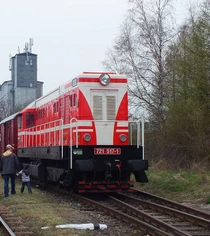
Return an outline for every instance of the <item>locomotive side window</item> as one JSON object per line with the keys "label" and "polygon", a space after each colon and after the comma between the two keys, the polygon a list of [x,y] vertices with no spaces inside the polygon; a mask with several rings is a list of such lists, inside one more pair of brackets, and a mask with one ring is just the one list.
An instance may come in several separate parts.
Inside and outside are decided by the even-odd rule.
{"label": "locomotive side window", "polygon": [[26,126],[27,128],[35,126],[34,125],[34,114],[29,112],[29,113],[26,114]]}
{"label": "locomotive side window", "polygon": [[76,106],[76,94],[73,94],[73,101],[74,101],[73,105]]}
{"label": "locomotive side window", "polygon": [[20,117],[19,115],[17,119],[18,125],[18,129],[21,129],[22,127],[22,115]]}
{"label": "locomotive side window", "polygon": [[94,95],[93,98],[93,111],[94,119],[97,120],[102,120],[103,118],[103,113],[102,100],[102,96]]}
{"label": "locomotive side window", "polygon": [[36,111],[36,118],[38,121],[39,118],[38,111]]}
{"label": "locomotive side window", "polygon": [[55,102],[53,105],[53,112],[56,113],[58,112],[58,102]]}
{"label": "locomotive side window", "polygon": [[116,100],[115,96],[106,96],[106,106],[107,116],[107,120],[115,120],[116,116]]}
{"label": "locomotive side window", "polygon": [[73,108],[74,104],[74,94],[72,94],[71,97],[71,105]]}
{"label": "locomotive side window", "polygon": [[70,97],[70,105],[71,107],[76,106],[76,94],[71,94]]}
{"label": "locomotive side window", "polygon": [[72,95],[70,95],[70,107],[72,107]]}

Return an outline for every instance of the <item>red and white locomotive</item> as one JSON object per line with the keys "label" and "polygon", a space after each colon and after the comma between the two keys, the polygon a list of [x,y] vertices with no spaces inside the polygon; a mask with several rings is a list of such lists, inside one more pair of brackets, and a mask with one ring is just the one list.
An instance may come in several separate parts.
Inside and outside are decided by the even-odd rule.
{"label": "red and white locomotive", "polygon": [[148,182],[145,172],[148,168],[148,161],[144,160],[143,151],[143,145],[140,145],[140,123],[138,122],[136,127],[137,141],[135,145],[130,144],[132,137],[130,133],[130,127],[128,119],[128,102],[127,79],[125,75],[121,74],[106,72],[101,73],[97,72],[85,72],[72,80],[60,86],[53,91],[29,104],[25,109],[4,119],[0,123],[1,153],[9,142],[17,147],[17,154],[19,159],[22,164],[30,164],[30,170],[32,177],[44,182],[52,181],[69,187],[78,192],[103,192],[130,191],[130,187],[133,187],[133,182],[130,178],[133,173],[137,182]]}

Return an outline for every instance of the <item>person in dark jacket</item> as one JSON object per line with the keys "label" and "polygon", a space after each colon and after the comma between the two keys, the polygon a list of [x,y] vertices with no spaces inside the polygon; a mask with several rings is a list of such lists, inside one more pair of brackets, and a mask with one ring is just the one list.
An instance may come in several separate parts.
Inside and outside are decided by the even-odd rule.
{"label": "person in dark jacket", "polygon": [[21,193],[25,192],[24,191],[25,185],[27,186],[28,192],[29,193],[31,194],[32,192],[31,188],[30,179],[29,167],[30,166],[26,165],[24,167],[17,175],[21,174],[22,176],[22,180]]}
{"label": "person in dark jacket", "polygon": [[17,156],[13,152],[14,149],[12,145],[8,144],[6,147],[6,150],[1,157],[1,162],[0,169],[2,176],[4,180],[4,194],[6,198],[9,196],[9,179],[11,179],[11,194],[15,194],[16,193],[15,188],[15,181],[16,173],[19,169],[19,165]]}

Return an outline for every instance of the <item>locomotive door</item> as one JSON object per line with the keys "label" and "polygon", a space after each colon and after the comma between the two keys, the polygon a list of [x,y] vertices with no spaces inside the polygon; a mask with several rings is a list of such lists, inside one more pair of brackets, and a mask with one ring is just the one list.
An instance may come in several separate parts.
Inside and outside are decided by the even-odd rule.
{"label": "locomotive door", "polygon": [[95,124],[96,132],[97,145],[113,145],[114,130],[114,126],[116,117],[116,93],[115,95],[113,91],[103,91],[105,92],[99,91],[93,91],[92,94],[91,99],[91,103],[93,114]]}

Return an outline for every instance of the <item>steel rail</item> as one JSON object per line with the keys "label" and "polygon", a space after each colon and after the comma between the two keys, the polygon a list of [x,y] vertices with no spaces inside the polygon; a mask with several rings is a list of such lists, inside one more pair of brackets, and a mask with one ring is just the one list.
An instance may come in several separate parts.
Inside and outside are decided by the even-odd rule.
{"label": "steel rail", "polygon": [[[74,198],[79,201],[83,202],[83,203],[92,205],[94,208],[99,209],[107,214],[108,214],[115,217],[115,218],[120,219],[135,226],[140,227],[141,230],[151,235],[158,236],[171,236],[171,234],[165,231],[159,229],[155,227],[150,224],[137,219],[131,216],[127,215],[112,208],[105,205],[101,204],[96,201],[90,199],[76,194],[74,194]],[[182,234],[182,236],[189,236],[189,234]]]}
{"label": "steel rail", "polygon": [[171,234],[169,235],[184,236],[190,236],[190,234],[182,231],[179,229],[160,220],[148,214],[143,211],[136,208],[114,197],[110,196],[109,198],[114,202],[121,205],[125,211],[129,211],[132,214],[138,217],[148,223],[149,223],[154,226],[169,233]]}
{"label": "steel rail", "polygon": [[7,224],[1,216],[0,217],[0,221],[4,228],[10,236],[16,236],[16,235]]}
{"label": "steel rail", "polygon": [[128,196],[122,196],[125,198],[130,202],[140,204],[150,209],[153,209],[162,213],[163,212],[167,214],[172,216],[176,216],[177,218],[184,219],[190,222],[203,227],[209,227],[210,225],[210,220],[208,220],[204,218],[198,216],[192,215],[188,213],[182,211],[176,210],[178,209],[171,208],[154,203],[143,200]]}
{"label": "steel rail", "polygon": [[141,194],[145,196],[150,198],[152,201],[153,199],[158,202],[155,203],[161,204],[165,206],[167,206],[171,208],[177,209],[177,210],[191,214],[205,219],[210,220],[210,214],[196,209],[192,208],[189,207],[171,200],[166,199],[143,191],[141,191],[134,189],[135,191],[133,193],[135,194],[136,191],[137,194]]}

